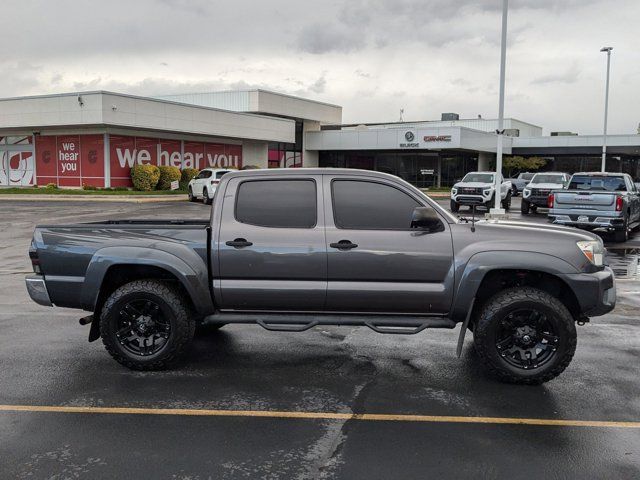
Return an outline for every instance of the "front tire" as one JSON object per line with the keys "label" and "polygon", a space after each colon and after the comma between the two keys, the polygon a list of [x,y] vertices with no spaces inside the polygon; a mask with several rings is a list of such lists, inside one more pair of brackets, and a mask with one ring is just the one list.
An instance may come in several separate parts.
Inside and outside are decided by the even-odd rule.
{"label": "front tire", "polygon": [[456,200],[451,199],[450,204],[450,209],[453,213],[457,213],[459,211],[460,205],[460,204],[455,201]]}
{"label": "front tire", "polygon": [[507,194],[506,198],[502,201],[502,205],[504,209],[504,210],[508,212],[510,210],[511,202],[511,192],[510,190]]}
{"label": "front tire", "polygon": [[172,365],[187,351],[194,336],[195,324],[189,307],[178,290],[166,283],[155,280],[137,280],[121,286],[110,295],[102,307],[100,318],[100,328],[102,340],[107,350],[116,361],[133,370],[162,370]]}
{"label": "front tire", "polygon": [[526,215],[528,215],[530,211],[530,203],[527,201],[523,199],[522,198],[521,205],[521,214]]}
{"label": "front tire", "polygon": [[577,337],[574,320],[570,312],[558,299],[546,292],[530,287],[516,287],[499,292],[482,306],[474,325],[474,345],[479,357],[488,371],[502,382],[534,385],[549,381],[563,372],[572,360],[577,344]]}
{"label": "front tire", "polygon": [[196,200],[196,198],[194,194],[193,193],[192,187],[189,187],[188,190],[188,198],[190,202],[195,202]]}
{"label": "front tire", "polygon": [[517,197],[519,192],[518,193],[518,189],[514,184],[512,187],[512,195],[513,197]]}

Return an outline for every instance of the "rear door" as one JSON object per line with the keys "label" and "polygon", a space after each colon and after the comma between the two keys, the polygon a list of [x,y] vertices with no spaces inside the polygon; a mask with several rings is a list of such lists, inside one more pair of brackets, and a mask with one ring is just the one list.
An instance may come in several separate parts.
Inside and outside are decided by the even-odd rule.
{"label": "rear door", "polygon": [[321,175],[291,175],[275,178],[269,175],[255,177],[237,177],[230,180],[224,192],[220,230],[217,243],[219,267],[219,280],[214,281],[214,289],[220,289],[219,304],[222,310],[320,311],[324,308],[326,292],[327,257],[324,228]]}
{"label": "rear door", "polygon": [[431,205],[401,185],[372,178],[325,175],[324,181],[328,275],[327,310],[351,312],[402,313],[445,313],[449,311],[452,299],[453,267],[453,251],[451,233],[448,223],[442,217],[443,231],[428,233],[410,228],[414,207]]}

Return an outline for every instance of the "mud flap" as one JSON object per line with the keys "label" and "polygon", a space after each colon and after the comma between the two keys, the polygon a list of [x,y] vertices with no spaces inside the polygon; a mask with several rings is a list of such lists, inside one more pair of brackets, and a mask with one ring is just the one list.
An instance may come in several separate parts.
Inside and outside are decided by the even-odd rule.
{"label": "mud flap", "polygon": [[471,315],[473,310],[476,298],[474,296],[466,316],[465,320],[462,325],[459,336],[456,353],[458,358],[461,358],[462,349],[466,332],[469,324]]}

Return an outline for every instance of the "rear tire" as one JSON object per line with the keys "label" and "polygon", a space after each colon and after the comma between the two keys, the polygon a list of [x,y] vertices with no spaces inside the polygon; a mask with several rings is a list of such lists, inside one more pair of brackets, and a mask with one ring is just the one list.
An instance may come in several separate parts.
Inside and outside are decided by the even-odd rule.
{"label": "rear tire", "polygon": [[513,197],[517,197],[519,192],[518,193],[518,189],[514,184],[512,187],[512,195]]}
{"label": "rear tire", "polygon": [[530,203],[527,201],[523,199],[522,198],[521,205],[521,214],[526,215],[528,215],[530,210]]}
{"label": "rear tire", "polygon": [[203,190],[203,202],[207,205],[211,205],[212,203],[212,199],[209,197],[208,193],[208,189],[205,187]]}
{"label": "rear tire", "polygon": [[502,202],[503,209],[506,211],[508,211],[510,210],[511,202],[511,191],[509,191],[506,197]]}
{"label": "rear tire", "polygon": [[121,286],[110,295],[102,307],[100,318],[100,328],[102,340],[107,350],[116,361],[133,370],[162,370],[172,365],[187,351],[194,336],[195,325],[189,305],[183,300],[183,295],[172,286],[158,280],[137,280]]}
{"label": "rear tire", "polygon": [[455,201],[456,200],[451,199],[450,204],[450,209],[453,213],[457,213],[459,211],[460,205],[460,204]]}
{"label": "rear tire", "polygon": [[625,219],[622,230],[616,230],[614,233],[614,241],[617,243],[624,243],[628,241],[629,237],[628,221]]}
{"label": "rear tire", "polygon": [[577,344],[577,337],[574,319],[566,307],[558,299],[546,292],[530,287],[516,287],[499,292],[482,306],[474,325],[474,345],[479,357],[488,371],[502,382],[534,385],[549,381],[563,372],[572,360]]}

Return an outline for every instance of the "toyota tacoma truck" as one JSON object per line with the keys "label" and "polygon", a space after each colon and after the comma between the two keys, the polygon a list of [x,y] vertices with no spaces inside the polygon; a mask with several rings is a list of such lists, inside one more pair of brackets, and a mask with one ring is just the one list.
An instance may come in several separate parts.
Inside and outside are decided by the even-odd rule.
{"label": "toyota tacoma truck", "polygon": [[545,172],[535,174],[528,184],[523,190],[523,196],[521,204],[521,213],[526,216],[531,211],[536,212],[539,207],[548,208],[548,200],[549,196],[552,191],[565,189],[570,178],[568,174],[560,172]]}
{"label": "toyota tacoma truck", "polygon": [[[466,174],[461,181],[452,186],[450,206],[451,211],[455,213],[459,211],[460,206],[481,206],[487,209],[494,207],[495,191],[495,184],[494,186],[495,173],[491,172],[471,172]],[[502,208],[507,211],[510,209],[512,193],[512,186],[510,181],[506,181],[501,177],[500,196]]]}
{"label": "toyota tacoma truck", "polygon": [[567,189],[551,192],[548,197],[548,218],[551,223],[576,227],[587,230],[613,232],[615,242],[627,242],[630,230],[640,227],[640,194],[634,181],[628,174],[618,173],[584,172],[574,174],[571,178]]}
{"label": "toyota tacoma truck", "polygon": [[152,370],[169,367],[186,352],[198,325],[217,327],[227,324],[256,324],[270,331],[303,331],[318,325],[366,326],[382,334],[414,334],[429,328],[453,329],[460,324],[457,352],[460,356],[466,330],[471,330],[480,362],[501,381],[532,384],[553,379],[569,365],[577,346],[576,324],[613,310],[616,298],[613,271],[604,264],[604,247],[598,236],[575,229],[498,221],[467,222],[451,215],[419,190],[398,177],[378,172],[340,169],[275,169],[225,173],[217,187],[209,221],[124,220],[36,227],[29,252],[34,271],[25,281],[30,297],[39,304],[86,310],[80,324],[90,324],[89,341],[100,338],[113,358],[131,369]]}

